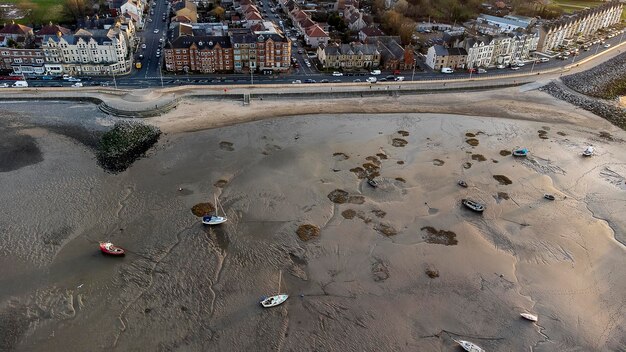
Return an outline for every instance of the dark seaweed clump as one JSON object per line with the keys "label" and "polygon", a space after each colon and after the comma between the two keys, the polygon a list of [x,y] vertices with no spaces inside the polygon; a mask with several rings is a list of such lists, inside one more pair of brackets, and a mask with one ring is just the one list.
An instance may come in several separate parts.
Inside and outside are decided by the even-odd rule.
{"label": "dark seaweed clump", "polygon": [[112,129],[102,135],[97,152],[97,158],[100,165],[106,170],[114,173],[121,172],[127,169],[133,162],[139,158],[157,142],[162,132],[157,127],[135,122],[117,122]]}
{"label": "dark seaweed clump", "polygon": [[318,237],[320,233],[320,229],[317,226],[309,224],[304,224],[299,226],[296,232],[299,238],[303,241],[308,241]]}

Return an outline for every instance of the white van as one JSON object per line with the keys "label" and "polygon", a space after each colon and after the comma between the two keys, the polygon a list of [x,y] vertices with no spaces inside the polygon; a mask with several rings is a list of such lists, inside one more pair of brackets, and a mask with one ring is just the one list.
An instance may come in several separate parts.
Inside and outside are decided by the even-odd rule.
{"label": "white van", "polygon": [[381,73],[381,70],[372,70],[370,74],[375,75],[381,75],[382,71]]}
{"label": "white van", "polygon": [[401,76],[396,76],[394,80],[397,81],[404,81],[405,79],[405,77]]}
{"label": "white van", "polygon": [[28,87],[28,85],[27,81],[21,80],[16,81],[13,85],[13,87]]}
{"label": "white van", "polygon": [[477,73],[480,74],[484,74],[488,72],[486,70],[482,68],[478,68]]}
{"label": "white van", "polygon": [[443,67],[445,68],[441,68],[441,73],[450,74],[452,74],[454,72],[451,68],[447,67]]}
{"label": "white van", "polygon": [[371,83],[376,83],[377,81],[376,77],[368,77],[366,80],[366,82]]}

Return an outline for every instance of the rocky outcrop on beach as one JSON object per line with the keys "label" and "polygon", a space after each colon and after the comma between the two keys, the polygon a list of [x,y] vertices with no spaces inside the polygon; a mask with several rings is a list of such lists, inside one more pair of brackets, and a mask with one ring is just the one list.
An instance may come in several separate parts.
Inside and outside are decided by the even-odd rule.
{"label": "rocky outcrop on beach", "polygon": [[614,99],[626,92],[626,75],[623,73],[626,72],[626,52],[613,58],[588,70],[578,73],[562,77],[561,79],[566,86],[576,91],[590,96],[607,99]]}
{"label": "rocky outcrop on beach", "polygon": [[108,171],[113,172],[121,172],[127,169],[134,161],[140,157],[156,143],[161,133],[160,129],[157,127],[136,122],[117,122],[111,130],[103,134],[98,147],[97,156],[98,161],[101,166]]}
{"label": "rocky outcrop on beach", "polygon": [[568,102],[574,105],[591,112],[607,120],[613,124],[621,128],[626,130],[626,110],[611,104],[601,99],[590,97],[570,91],[556,83],[553,82],[539,89],[557,98]]}

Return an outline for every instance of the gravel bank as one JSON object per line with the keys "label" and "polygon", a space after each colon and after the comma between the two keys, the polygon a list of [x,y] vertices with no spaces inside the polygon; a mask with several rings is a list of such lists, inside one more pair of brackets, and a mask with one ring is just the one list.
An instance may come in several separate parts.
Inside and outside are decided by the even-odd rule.
{"label": "gravel bank", "polygon": [[562,77],[561,80],[570,88],[578,92],[595,97],[607,99],[614,99],[626,92],[626,59],[626,53],[624,53],[586,71]]}
{"label": "gravel bank", "polygon": [[[557,84],[553,82],[539,89],[559,99],[566,101],[574,105],[591,112],[607,120],[613,124],[625,130],[626,130],[626,110],[612,105],[596,98],[588,97],[570,92],[567,91]],[[583,73],[591,72],[589,70]]]}

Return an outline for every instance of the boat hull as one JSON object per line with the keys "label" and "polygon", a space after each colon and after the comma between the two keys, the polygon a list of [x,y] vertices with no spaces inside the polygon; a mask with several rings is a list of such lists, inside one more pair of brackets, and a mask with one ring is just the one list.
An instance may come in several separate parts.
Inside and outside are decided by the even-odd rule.
{"label": "boat hull", "polygon": [[483,349],[477,345],[471,342],[463,340],[455,340],[455,342],[459,344],[465,351],[470,352],[484,352],[484,349]]}
{"label": "boat hull", "polygon": [[534,322],[536,322],[538,321],[538,317],[534,315],[527,313],[520,313],[521,317],[522,317],[527,320]]}
{"label": "boat hull", "polygon": [[221,224],[227,221],[227,218],[223,217],[215,216],[206,216],[202,218],[202,222],[204,225],[208,225],[212,226]]}
{"label": "boat hull", "polygon": [[283,303],[287,300],[289,296],[286,294],[281,294],[273,296],[272,296],[265,299],[260,302],[260,303],[264,308],[268,308],[277,306]]}
{"label": "boat hull", "polygon": [[125,255],[125,251],[123,248],[116,246],[109,242],[103,242],[105,243],[100,243],[100,249],[103,254],[113,256],[123,256]]}
{"label": "boat hull", "polygon": [[485,210],[485,206],[483,205],[468,199],[463,199],[462,202],[463,205],[469,209],[475,212],[481,213]]}

